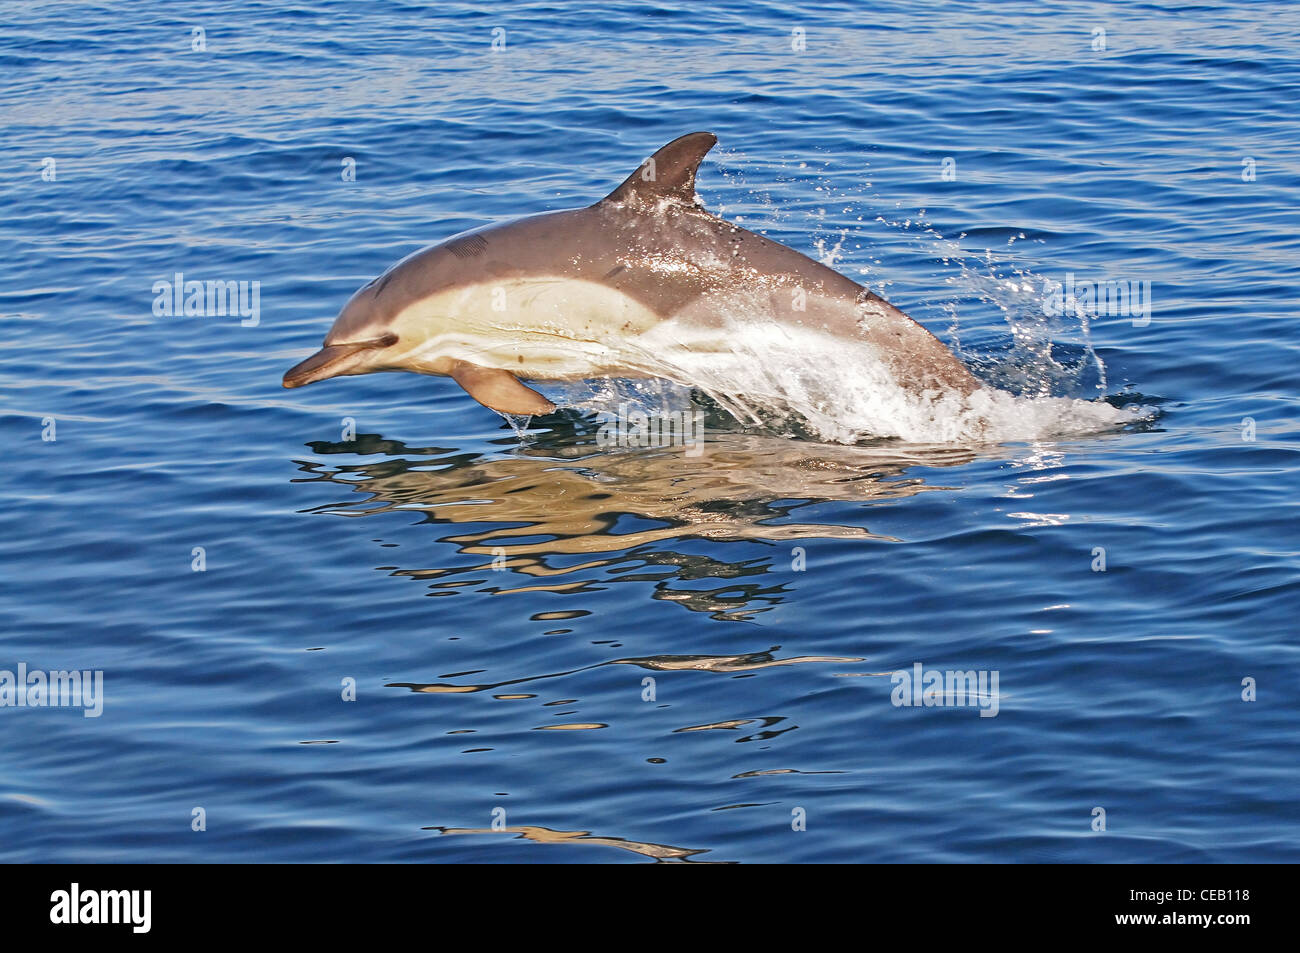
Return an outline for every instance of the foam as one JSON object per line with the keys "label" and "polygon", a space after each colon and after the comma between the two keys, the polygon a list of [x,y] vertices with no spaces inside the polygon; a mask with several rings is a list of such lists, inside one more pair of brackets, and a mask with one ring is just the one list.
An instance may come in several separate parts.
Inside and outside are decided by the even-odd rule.
{"label": "foam", "polygon": [[686,382],[711,398],[744,425],[806,433],[825,441],[850,444],[872,439],[895,438],[912,443],[941,444],[999,443],[1113,431],[1141,419],[1143,411],[1116,407],[1103,401],[1057,396],[1020,396],[986,385],[968,396],[947,393],[912,393],[900,387],[870,345],[819,331],[737,316],[724,329],[729,351],[717,352],[716,329],[698,349],[678,335],[657,345],[651,334],[639,343],[637,366],[646,375],[679,383],[674,389],[610,387],[570,392],[561,402],[587,412],[609,411],[630,398],[647,412],[682,401]]}

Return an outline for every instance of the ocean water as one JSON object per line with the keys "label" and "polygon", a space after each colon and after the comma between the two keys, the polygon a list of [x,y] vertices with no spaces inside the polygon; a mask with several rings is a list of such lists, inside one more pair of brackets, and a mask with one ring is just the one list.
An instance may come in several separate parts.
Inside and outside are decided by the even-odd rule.
{"label": "ocean water", "polygon": [[[241,1],[223,5],[5,4],[0,22],[0,434],[7,452],[0,478],[0,672],[102,671],[102,709],[0,706],[0,857],[9,861],[775,862],[780,861],[1297,861],[1300,368],[1300,13],[1292,4],[1102,3],[744,3],[292,4]],[[720,137],[697,182],[707,206],[867,282],[950,344],[994,390],[981,407],[913,413],[818,354],[743,332],[737,338],[766,379],[832,382],[816,410],[731,407],[680,387],[602,381],[556,389],[567,409],[545,419],[503,421],[446,379],[384,374],[282,390],[281,373],[314,348],[348,295],[402,256],[471,226],[595,201],[665,141],[700,128]],[[665,401],[704,412],[706,440],[696,447],[601,447],[596,412]],[[156,315],[154,287],[175,277],[258,283],[246,316]],[[966,705],[895,705],[914,666],[984,676]],[[1125,307],[1096,307],[1080,289],[1101,281],[1126,291]]]}

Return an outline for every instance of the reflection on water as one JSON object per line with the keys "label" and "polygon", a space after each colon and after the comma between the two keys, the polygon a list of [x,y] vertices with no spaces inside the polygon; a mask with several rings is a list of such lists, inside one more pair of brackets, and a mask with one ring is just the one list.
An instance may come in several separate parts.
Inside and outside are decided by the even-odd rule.
{"label": "reflection on water", "polygon": [[659,844],[633,841],[618,837],[596,836],[587,831],[560,831],[534,826],[517,826],[498,829],[484,828],[463,828],[429,827],[424,830],[435,830],[445,835],[484,834],[509,834],[541,844],[575,844],[621,848],[654,859],[658,862],[701,862],[690,860],[693,856],[706,853],[708,849],[688,849]]}
{"label": "reflection on water", "polygon": [[[365,496],[316,507],[311,511],[356,517],[422,510],[428,523],[457,527],[439,540],[478,560],[469,565],[384,567],[393,574],[426,581],[430,595],[448,595],[469,585],[493,594],[588,592],[618,582],[652,582],[653,596],[720,619],[739,620],[781,602],[788,589],[760,578],[771,569],[766,558],[727,561],[686,550],[689,540],[739,540],[775,544],[814,538],[893,540],[854,523],[836,522],[812,508],[821,503],[879,503],[937,489],[904,474],[910,466],[951,466],[971,461],[975,455],[965,448],[906,445],[840,446],[752,433],[713,432],[700,456],[688,456],[681,447],[635,449],[599,447],[581,420],[561,420],[555,429],[522,442],[509,439],[503,452],[481,455],[440,447],[416,448],[368,434],[348,443],[310,443],[317,455],[347,454],[354,459],[333,467],[299,461],[303,482],[328,482]],[[714,589],[672,585],[707,578],[727,580]],[[502,569],[522,580],[502,586]]]}
{"label": "reflection on water", "polygon": [[[707,671],[719,673],[732,673],[804,663],[852,663],[864,660],[860,658],[832,656],[805,656],[780,659],[772,656],[780,647],[775,646],[766,651],[734,655],[667,655],[650,657],[614,659],[577,669],[524,677],[491,683],[458,685],[443,683],[388,683],[386,687],[407,688],[415,692],[438,694],[446,693],[461,694],[496,690],[507,686],[572,675],[580,671],[589,671],[609,665],[628,664],[656,671]],[[495,695],[498,699],[509,698],[535,697],[531,695]]]}

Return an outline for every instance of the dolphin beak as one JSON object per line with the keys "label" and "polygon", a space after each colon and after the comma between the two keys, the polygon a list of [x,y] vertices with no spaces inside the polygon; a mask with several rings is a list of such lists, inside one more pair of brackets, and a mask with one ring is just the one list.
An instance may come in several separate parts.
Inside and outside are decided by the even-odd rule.
{"label": "dolphin beak", "polygon": [[342,368],[345,359],[365,349],[367,345],[348,344],[327,346],[293,367],[284,374],[282,383],[285,388],[297,388],[321,380],[336,376]]}
{"label": "dolphin beak", "polygon": [[293,367],[285,373],[282,382],[284,388],[295,388],[339,375],[353,363],[346,359],[362,351],[389,346],[397,341],[397,335],[389,334],[380,338],[369,341],[324,346],[316,353]]}

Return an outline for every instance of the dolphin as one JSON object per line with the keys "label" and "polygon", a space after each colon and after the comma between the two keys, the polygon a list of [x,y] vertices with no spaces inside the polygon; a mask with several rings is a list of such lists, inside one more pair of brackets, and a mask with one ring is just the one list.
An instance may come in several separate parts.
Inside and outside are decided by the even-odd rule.
{"label": "dolphin", "polygon": [[283,385],[291,389],[328,378],[384,371],[403,371],[452,377],[479,404],[506,415],[541,415],[555,410],[553,402],[520,381],[570,381],[594,378],[665,378],[696,387],[710,367],[731,357],[736,321],[766,322],[776,329],[800,329],[867,346],[902,388],[913,393],[970,395],[979,385],[964,365],[934,335],[876,294],[810,257],[707,212],[694,192],[698,167],[718,139],[706,131],[677,138],[654,153],[606,197],[587,207],[543,213],[467,231],[407,257],[356,292],[341,310],[319,351],[284,373]]}

